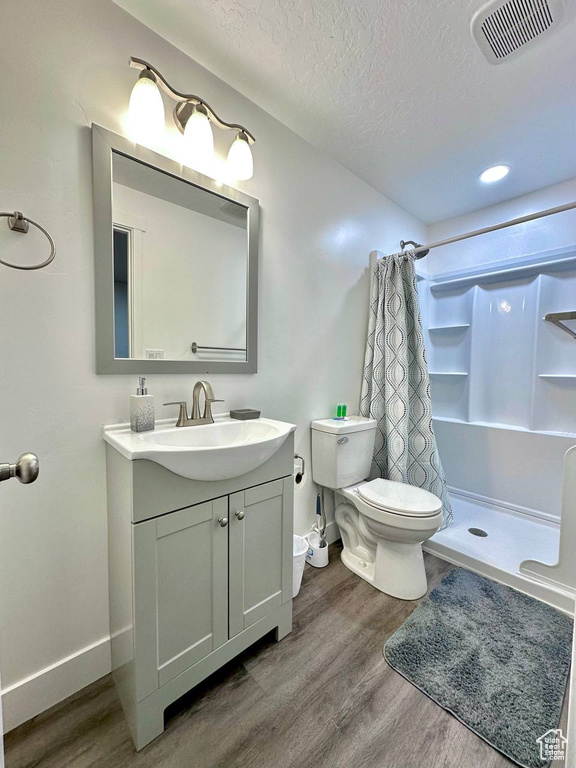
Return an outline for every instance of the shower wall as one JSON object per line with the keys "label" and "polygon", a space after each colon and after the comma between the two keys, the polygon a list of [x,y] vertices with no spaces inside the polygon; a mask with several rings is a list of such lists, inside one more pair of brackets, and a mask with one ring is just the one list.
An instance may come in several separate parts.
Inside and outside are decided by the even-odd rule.
{"label": "shower wall", "polygon": [[[436,435],[450,488],[501,508],[558,521],[561,511],[562,464],[564,452],[576,442],[576,340],[542,318],[549,312],[576,310],[576,213],[569,212],[434,250],[417,265],[428,270],[419,281],[428,357]],[[576,199],[576,179],[522,198],[429,228],[431,242]]]}

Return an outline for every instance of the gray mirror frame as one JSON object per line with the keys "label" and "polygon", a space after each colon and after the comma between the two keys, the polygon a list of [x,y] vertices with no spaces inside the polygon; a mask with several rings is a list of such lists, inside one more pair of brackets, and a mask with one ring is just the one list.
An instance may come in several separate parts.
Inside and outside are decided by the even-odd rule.
{"label": "gray mirror frame", "polygon": [[[257,373],[259,200],[254,198],[184,166],[166,157],[134,143],[98,125],[92,124],[95,288],[96,359],[96,373],[101,374],[187,374],[219,374],[240,373],[250,374]],[[246,361],[190,361],[121,359],[115,358],[114,337],[113,254],[112,169],[113,151],[119,153],[176,177],[194,186],[208,191],[224,199],[238,203],[247,209],[247,250],[248,254],[247,291]]]}

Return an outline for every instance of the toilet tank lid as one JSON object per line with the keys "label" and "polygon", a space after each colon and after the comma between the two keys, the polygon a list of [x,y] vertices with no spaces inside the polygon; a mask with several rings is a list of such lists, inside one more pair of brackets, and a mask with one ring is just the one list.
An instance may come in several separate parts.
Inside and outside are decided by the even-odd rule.
{"label": "toilet tank lid", "polygon": [[376,421],[370,418],[358,416],[351,416],[341,420],[331,418],[312,421],[311,428],[314,430],[328,433],[339,434],[343,434],[369,430],[376,428]]}

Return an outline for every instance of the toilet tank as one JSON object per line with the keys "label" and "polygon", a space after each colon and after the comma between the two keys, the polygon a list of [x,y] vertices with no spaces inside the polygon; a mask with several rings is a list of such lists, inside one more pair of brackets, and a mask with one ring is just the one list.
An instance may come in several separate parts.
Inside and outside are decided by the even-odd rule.
{"label": "toilet tank", "polygon": [[312,475],[315,482],[327,488],[340,489],[361,481],[368,477],[372,461],[376,431],[376,420],[358,416],[350,416],[347,420],[327,419],[312,421]]}

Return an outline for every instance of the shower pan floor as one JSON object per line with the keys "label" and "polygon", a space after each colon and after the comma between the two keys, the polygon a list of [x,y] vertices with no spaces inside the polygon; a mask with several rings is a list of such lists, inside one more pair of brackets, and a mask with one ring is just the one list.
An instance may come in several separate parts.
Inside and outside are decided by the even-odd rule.
{"label": "shower pan floor", "polygon": [[[574,594],[520,573],[520,564],[525,560],[534,560],[551,565],[558,561],[560,528],[558,524],[516,513],[450,492],[454,524],[436,534],[424,544],[424,550],[450,562],[476,572],[517,589],[569,613],[574,610]],[[469,529],[477,531],[475,536]]]}

